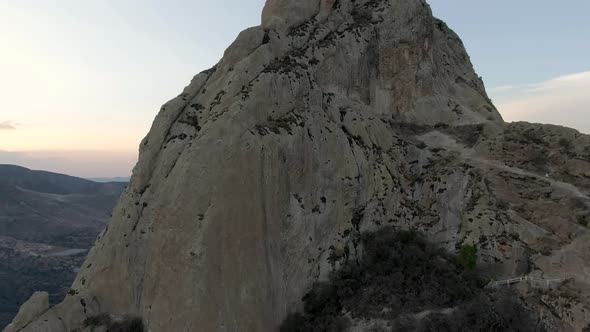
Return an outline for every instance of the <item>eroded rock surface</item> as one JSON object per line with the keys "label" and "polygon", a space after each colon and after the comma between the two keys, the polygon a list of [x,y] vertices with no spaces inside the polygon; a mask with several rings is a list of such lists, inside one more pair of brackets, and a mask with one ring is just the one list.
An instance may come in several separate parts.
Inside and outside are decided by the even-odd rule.
{"label": "eroded rock surface", "polygon": [[46,292],[35,292],[21,307],[18,312],[12,323],[7,326],[4,330],[4,332],[14,332],[19,331],[33,321],[38,318],[49,309],[49,294]]}
{"label": "eroded rock surface", "polygon": [[588,216],[590,138],[570,129],[520,123],[505,124],[489,99],[458,37],[441,21],[434,19],[425,1],[344,0],[334,1],[291,1],[269,0],[263,15],[263,25],[243,31],[215,67],[197,75],[183,93],[163,106],[140,149],[140,158],[127,191],[115,211],[110,227],[100,236],[65,301],[28,326],[24,331],[60,331],[78,328],[86,317],[102,313],[142,317],[149,331],[272,331],[290,311],[298,307],[302,296],[316,279],[324,278],[338,262],[333,254],[347,250],[354,256],[360,252],[359,233],[386,225],[418,228],[452,252],[466,243],[479,245],[483,267],[497,278],[525,274],[548,276],[574,275],[578,298],[569,307],[554,298],[558,310],[547,310],[547,301],[524,292],[531,303],[546,311],[546,322],[569,329],[582,329],[588,312],[588,229],[582,225]]}

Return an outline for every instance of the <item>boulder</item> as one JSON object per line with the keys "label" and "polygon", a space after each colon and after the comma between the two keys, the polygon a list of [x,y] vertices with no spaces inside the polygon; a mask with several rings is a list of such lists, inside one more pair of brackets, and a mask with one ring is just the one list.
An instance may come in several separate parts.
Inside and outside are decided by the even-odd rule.
{"label": "boulder", "polygon": [[49,294],[46,292],[35,292],[20,308],[17,314],[12,323],[7,326],[2,332],[14,332],[22,330],[25,327],[31,322],[39,317],[49,309]]}

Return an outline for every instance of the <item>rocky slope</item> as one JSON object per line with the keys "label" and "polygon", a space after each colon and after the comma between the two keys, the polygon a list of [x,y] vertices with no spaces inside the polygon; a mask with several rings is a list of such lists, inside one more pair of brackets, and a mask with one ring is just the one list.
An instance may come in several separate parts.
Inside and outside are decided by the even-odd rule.
{"label": "rocky slope", "polygon": [[4,328],[14,318],[19,306],[23,303],[37,290],[47,290],[50,304],[60,303],[67,292],[89,249],[110,218],[110,213],[126,184],[120,183],[100,184],[69,176],[49,172],[35,171],[12,165],[0,165],[0,328]]}
{"label": "rocky slope", "polygon": [[130,184],[115,211],[112,225],[100,236],[65,300],[25,327],[23,331],[67,331],[81,327],[86,318],[101,314],[139,316],[150,331],[270,331],[276,329],[288,312],[295,311],[314,281],[325,278],[341,257],[361,254],[360,233],[387,225],[417,228],[451,252],[467,243],[479,245],[483,270],[496,279],[527,274],[545,277],[573,276],[573,280],[557,290],[522,289],[522,297],[538,310],[549,330],[581,330],[587,322],[590,232],[585,226],[589,211],[590,169],[590,137],[566,128],[519,123],[506,125],[488,98],[481,80],[477,77],[459,38],[441,21],[433,18],[429,6],[422,0],[308,0],[302,1],[268,0],[262,16],[262,25],[243,31],[215,67],[196,76],[180,95],[163,106],[140,149],[140,157]]}

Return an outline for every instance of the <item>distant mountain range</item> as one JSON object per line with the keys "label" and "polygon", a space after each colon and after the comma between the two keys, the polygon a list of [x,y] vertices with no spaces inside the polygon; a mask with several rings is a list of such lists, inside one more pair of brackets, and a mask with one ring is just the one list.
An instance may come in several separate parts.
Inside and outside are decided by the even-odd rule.
{"label": "distant mountain range", "polygon": [[35,291],[49,289],[51,302],[55,303],[60,301],[67,291],[75,275],[75,269],[83,263],[86,253],[109,220],[111,212],[119,197],[127,185],[121,177],[105,183],[44,171],[36,171],[13,165],[0,165],[0,330],[11,321],[19,306]]}
{"label": "distant mountain range", "polygon": [[86,248],[91,246],[96,236],[104,227],[114,205],[127,183],[99,183],[88,180],[55,173],[40,171],[33,171],[22,167],[10,165],[0,165],[0,235],[11,237],[18,240],[71,247],[81,247]]}
{"label": "distant mountain range", "polygon": [[105,178],[98,177],[94,178],[88,178],[88,180],[101,183],[116,182],[129,182],[130,178],[131,177],[117,177]]}

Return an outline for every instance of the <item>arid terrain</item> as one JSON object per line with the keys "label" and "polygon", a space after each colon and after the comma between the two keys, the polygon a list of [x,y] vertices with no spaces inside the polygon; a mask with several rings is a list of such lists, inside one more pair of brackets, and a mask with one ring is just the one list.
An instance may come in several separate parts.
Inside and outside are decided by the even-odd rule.
{"label": "arid terrain", "polygon": [[127,183],[113,183],[99,184],[91,181],[59,174],[29,170],[24,168],[10,165],[0,165],[0,328],[8,325],[22,304],[37,290],[46,290],[50,295],[50,303],[55,304],[63,299],[95,239],[104,228],[110,218],[111,211]]}

